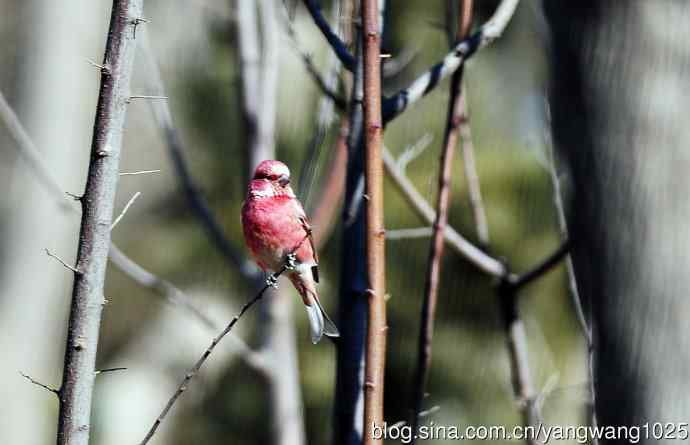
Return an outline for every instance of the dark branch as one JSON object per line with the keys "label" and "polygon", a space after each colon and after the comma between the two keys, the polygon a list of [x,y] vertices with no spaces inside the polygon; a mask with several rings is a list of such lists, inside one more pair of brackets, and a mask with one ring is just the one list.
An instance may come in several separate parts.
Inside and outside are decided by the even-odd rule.
{"label": "dark branch", "polygon": [[518,276],[512,276],[509,279],[509,285],[513,291],[516,291],[542,276],[561,262],[569,252],[570,248],[570,240],[565,240],[555,251],[541,262],[526,272]]}
{"label": "dark branch", "polygon": [[320,30],[335,53],[346,69],[353,72],[355,65],[355,59],[350,53],[345,44],[335,32],[331,28],[322,13],[319,5],[313,0],[304,0],[305,6],[309,12],[315,24]]}

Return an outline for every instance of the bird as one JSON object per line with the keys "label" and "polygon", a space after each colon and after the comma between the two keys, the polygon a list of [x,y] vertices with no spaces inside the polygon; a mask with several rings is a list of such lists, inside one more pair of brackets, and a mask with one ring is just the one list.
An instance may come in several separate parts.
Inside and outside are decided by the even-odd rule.
{"label": "bird", "polygon": [[275,160],[263,160],[256,168],[248,187],[246,197],[241,210],[241,218],[245,242],[255,262],[268,275],[267,284],[275,286],[275,273],[283,270],[300,295],[307,311],[312,343],[317,344],[324,335],[332,338],[339,337],[339,331],[322,307],[316,287],[319,280],[318,269],[318,259],[310,225],[303,207],[290,186],[290,171],[285,163]]}

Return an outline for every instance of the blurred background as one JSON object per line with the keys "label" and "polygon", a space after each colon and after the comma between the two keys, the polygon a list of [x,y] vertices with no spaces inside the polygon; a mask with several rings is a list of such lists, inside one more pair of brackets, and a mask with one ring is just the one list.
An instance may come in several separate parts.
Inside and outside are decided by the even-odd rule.
{"label": "blurred background", "polygon": [[[141,195],[112,234],[114,242],[141,266],[178,287],[216,324],[214,328],[133,281],[114,266],[108,269],[105,306],[97,368],[127,367],[126,371],[103,374],[97,378],[91,439],[94,444],[132,444],[140,441],[182,376],[254,289],[218,252],[188,205],[148,99],[129,104],[121,171],[155,170],[159,173],[120,177],[116,213],[138,191]],[[73,264],[79,227],[79,214],[64,211],[22,158],[4,124],[0,126],[0,238],[0,397],[0,438],[3,443],[33,445],[53,442],[58,405],[54,395],[24,380],[19,371],[54,387],[60,384],[72,275],[44,253],[46,248]],[[559,233],[550,175],[545,162],[549,142],[546,112],[548,31],[537,1],[523,1],[503,37],[467,63],[465,81],[473,140],[491,237],[491,253],[508,260],[516,271],[524,271],[558,247]],[[150,22],[140,25],[160,65],[170,106],[192,177],[228,236],[246,256],[238,214],[245,194],[247,130],[243,116],[235,2],[146,0],[145,15]],[[84,187],[100,73],[90,62],[101,63],[112,3],[104,0],[80,1],[0,0],[0,87],[65,193],[81,194]],[[426,421],[450,425],[514,425],[521,421],[512,391],[506,343],[492,281],[448,248],[444,257],[432,364],[424,408],[439,407]],[[218,348],[158,432],[152,443],[168,444],[272,443],[269,385],[238,340],[227,338]],[[522,291],[520,306],[526,325],[531,369],[537,391],[545,388],[543,412],[546,422],[566,425],[586,423],[587,379],[585,345],[568,292],[565,269],[561,266]],[[303,168],[317,124],[321,95],[290,38],[279,38],[275,149],[278,158],[290,166],[306,207],[312,209],[327,178],[340,125],[337,115],[309,168]],[[388,330],[385,418],[391,423],[408,418],[429,238],[387,242]],[[448,52],[446,1],[387,2],[383,52],[412,59],[383,82],[387,94],[399,90]],[[299,382],[297,406],[303,404],[303,425],[308,443],[327,443],[332,439],[335,349],[328,341],[312,346],[300,300],[289,284],[282,283],[280,292],[267,298],[283,298],[293,308]],[[407,166],[407,174],[427,200],[433,204],[449,89],[446,82],[387,127],[384,144],[397,157],[424,137],[432,142]],[[342,243],[340,210],[334,228],[321,247],[321,296],[327,311],[336,315]],[[459,150],[453,171],[450,224],[469,239],[478,242]],[[328,70],[328,49],[302,5],[288,4],[298,39],[322,72]],[[425,226],[387,180],[385,222],[388,230]],[[261,343],[263,320],[256,309],[243,318],[234,334],[252,348]],[[156,95],[147,80],[152,70],[140,44],[131,94]],[[487,19],[498,2],[476,2],[475,25]],[[332,17],[330,1],[323,1],[324,15]],[[281,12],[277,22],[281,36],[286,33]]]}

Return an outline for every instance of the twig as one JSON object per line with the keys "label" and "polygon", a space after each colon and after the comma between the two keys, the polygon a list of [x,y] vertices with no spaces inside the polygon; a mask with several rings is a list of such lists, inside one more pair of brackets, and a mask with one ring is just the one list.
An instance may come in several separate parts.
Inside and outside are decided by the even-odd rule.
{"label": "twig", "polygon": [[101,84],[94,128],[91,156],[82,207],[81,229],[77,251],[77,268],[82,272],[75,275],[69,319],[60,402],[57,445],[87,445],[89,441],[91,405],[95,376],[95,365],[102,311],[103,292],[110,241],[110,227],[119,172],[119,163],[124,125],[135,53],[135,20],[142,16],[143,0],[114,0],[104,59],[108,62],[109,71],[101,73]]}
{"label": "twig", "polygon": [[[51,172],[46,165],[38,150],[13,111],[8,105],[0,91],[0,116],[11,131],[16,143],[16,148],[21,157],[27,164],[35,175],[41,178],[41,183],[46,191],[54,196],[56,202],[60,203],[60,208],[64,213],[75,213],[79,211],[72,201],[79,201],[82,197],[76,197],[72,200],[66,200],[61,188]],[[214,323],[193,304],[190,298],[180,291],[172,284],[154,275],[126,256],[115,244],[111,243],[109,257],[113,264],[127,276],[140,285],[148,288],[167,299],[171,304],[179,306],[188,311],[208,327],[215,329]],[[75,270],[67,265],[70,270]]]}
{"label": "twig", "polygon": [[124,217],[127,212],[131,206],[141,194],[141,192],[136,192],[130,199],[126,204],[121,212],[111,225],[110,228],[111,232]]}
{"label": "twig", "polygon": [[568,254],[570,247],[570,242],[566,239],[555,251],[539,263],[529,270],[518,276],[510,276],[509,280],[509,284],[513,291],[517,291],[519,290],[536,279],[539,278],[561,262]]}
{"label": "twig", "polygon": [[61,258],[57,255],[50,251],[49,249],[45,248],[45,251],[48,256],[56,260],[63,266],[74,273],[74,274],[78,275],[82,273],[78,268],[67,263]]}
{"label": "twig", "polygon": [[486,213],[484,207],[479,178],[477,171],[475,158],[473,141],[469,121],[467,106],[466,94],[463,92],[461,99],[460,135],[464,169],[474,221],[476,226],[478,239],[481,245],[485,247],[488,246],[490,241],[488,223]]}
{"label": "twig", "polygon": [[[425,392],[427,377],[431,363],[433,333],[441,271],[441,264],[444,248],[444,233],[447,222],[451,188],[453,155],[458,142],[460,118],[463,112],[461,104],[463,70],[461,66],[452,76],[450,93],[444,137],[444,144],[440,160],[440,165],[438,181],[438,192],[436,204],[436,216],[434,221],[431,245],[428,259],[418,341],[417,363],[413,388],[411,421],[413,433],[417,431],[418,423],[418,415],[421,411]],[[472,0],[464,0],[464,4],[469,5],[460,16],[460,21],[467,21],[465,15],[471,17],[472,11]],[[465,38],[465,34],[460,34],[459,39]],[[412,443],[416,442],[414,433]],[[465,29],[458,32],[464,33]]]}
{"label": "twig", "polygon": [[427,133],[420,138],[417,142],[413,144],[408,147],[398,156],[397,161],[398,166],[401,171],[405,172],[406,169],[410,162],[414,161],[418,157],[428,148],[433,140],[433,135]]}
{"label": "twig", "polygon": [[98,370],[95,371],[95,374],[98,375],[105,373],[115,372],[120,371],[124,371],[128,369],[129,368],[123,367],[116,367],[114,368],[110,368]]}
{"label": "twig", "polygon": [[[288,268],[286,262],[280,270],[272,274],[270,280],[262,287],[256,295],[245,303],[237,314],[231,320],[225,328],[217,335],[192,368],[187,372],[175,391],[139,445],[146,445],[154,435],[166,416],[178,399],[187,388],[188,385],[198,372],[209,357],[215,348],[226,335],[231,332],[235,325],[245,313],[249,309],[262,298],[264,294]],[[309,236],[303,238],[292,251],[294,254]]]}
{"label": "twig", "polygon": [[[168,101],[154,101],[151,105],[155,119],[164,136],[168,151],[180,184],[190,207],[203,226],[214,247],[218,248],[228,262],[246,278],[252,281],[258,280],[260,276],[259,271],[252,264],[245,260],[235,247],[224,234],[222,227],[213,214],[205,199],[199,191],[191,175],[184,156],[184,149],[182,141],[173,121]],[[165,90],[158,64],[146,34],[143,33],[142,49],[149,64],[149,75],[147,79],[150,84],[149,89],[164,94]]]}
{"label": "twig", "polygon": [[128,97],[130,98],[128,99],[143,99],[162,100],[167,100],[168,98],[167,96],[157,95],[132,95]]}
{"label": "twig", "polygon": [[160,168],[155,170],[144,170],[132,172],[122,172],[118,174],[121,176],[131,176],[148,174],[157,173],[161,172]]}
{"label": "twig", "polygon": [[383,78],[387,78],[394,77],[405,69],[415,58],[420,52],[418,48],[410,48],[408,47],[403,49],[401,53],[386,60],[382,67]]}
{"label": "twig", "polygon": [[345,44],[332,29],[324,17],[318,4],[313,0],[304,0],[304,3],[314,22],[324,36],[334,52],[347,70],[353,71],[355,67],[355,60],[348,50]]}
{"label": "twig", "polygon": [[210,329],[216,329],[217,325],[212,319],[198,308],[188,296],[171,283],[153,274],[129,258],[115,245],[111,245],[110,252],[110,260],[127,276],[141,286],[149,289],[168,300],[174,306],[182,307],[196,318],[203,324]]}
{"label": "twig", "polygon": [[[576,316],[586,343],[587,351],[587,363],[588,379],[590,398],[590,422],[592,427],[598,427],[598,420],[596,408],[596,393],[594,379],[594,341],[592,327],[588,322],[585,316],[579,291],[573,263],[572,257],[569,253],[565,260],[568,279],[569,289]],[[550,175],[552,182],[554,204],[557,214],[559,227],[562,239],[568,239],[568,230],[564,207],[562,199],[561,189],[557,166],[552,141],[548,137],[547,144]],[[592,437],[592,445],[599,445],[598,438]]]}
{"label": "twig", "polygon": [[510,21],[518,4],[519,0],[502,0],[492,17],[476,32],[456,45],[450,53],[446,55],[442,61],[435,65],[405,88],[401,90],[389,98],[385,99],[383,104],[384,122],[387,123],[399,115],[411,104],[416,102],[434,89],[440,81],[455,71],[473,54],[501,36],[504,30]]}
{"label": "twig", "polygon": [[[388,150],[384,148],[383,153],[383,160],[386,171],[402,195],[408,202],[416,213],[428,224],[432,224],[436,217],[435,211],[418,191],[408,177],[399,169],[395,160]],[[499,278],[505,273],[506,268],[502,263],[475,246],[467,240],[449,225],[444,232],[444,236],[446,241],[453,250],[481,270],[491,276]]]}
{"label": "twig", "polygon": [[383,217],[383,162],[381,156],[381,150],[383,146],[383,126],[381,108],[381,74],[379,13],[378,0],[361,0],[361,16],[363,24],[363,64],[365,152],[366,202],[366,233],[368,284],[367,296],[369,301],[365,370],[364,401],[364,444],[368,445],[382,443],[381,437],[376,438],[372,431],[374,427],[383,425],[384,379],[387,331],[385,289],[385,233]]}
{"label": "twig", "polygon": [[433,233],[433,229],[430,227],[420,227],[418,228],[401,229],[391,230],[387,230],[385,235],[387,240],[401,240],[421,238],[426,238],[430,237]]}
{"label": "twig", "polygon": [[[282,20],[289,38],[295,51],[303,61],[305,68],[310,75],[321,92],[331,100],[340,110],[344,110],[347,105],[347,101],[336,92],[335,88],[335,82],[332,81],[333,75],[326,79],[323,77],[314,63],[312,56],[303,49],[298,39],[297,34],[291,21],[287,9],[287,5],[283,2],[282,15]],[[336,55],[332,52],[328,53],[338,60]],[[333,71],[338,72],[339,66]]]}
{"label": "twig", "polygon": [[40,387],[53,393],[59,397],[60,395],[60,390],[56,388],[54,388],[46,384],[40,382],[34,379],[30,376],[20,371],[19,370],[19,374],[33,384]]}

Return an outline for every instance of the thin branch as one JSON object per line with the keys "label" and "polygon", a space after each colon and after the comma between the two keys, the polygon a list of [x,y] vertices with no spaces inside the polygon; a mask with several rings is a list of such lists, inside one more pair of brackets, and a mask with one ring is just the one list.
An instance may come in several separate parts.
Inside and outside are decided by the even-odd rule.
{"label": "thin branch", "polygon": [[[158,428],[181,395],[187,390],[188,385],[200,370],[215,348],[226,335],[230,333],[235,325],[250,308],[261,299],[266,291],[273,286],[279,277],[288,270],[287,261],[281,269],[271,275],[271,277],[255,296],[246,302],[237,314],[231,320],[227,325],[213,340],[192,368],[187,372],[175,391],[168,401],[140,444],[141,445],[146,445],[155,434]],[[290,255],[293,255],[305,241],[309,236],[305,236],[292,251]]]}
{"label": "thin branch", "polygon": [[394,77],[405,69],[415,58],[420,52],[419,48],[412,48],[408,47],[403,49],[401,53],[385,61],[382,67],[383,78],[387,78]]}
{"label": "thin branch", "polygon": [[98,375],[105,373],[109,373],[113,372],[124,371],[128,369],[129,368],[123,367],[116,367],[114,368],[110,368],[98,370],[95,371],[95,374]]}
{"label": "thin branch", "polygon": [[[335,87],[335,82],[331,81],[332,75],[328,80],[323,77],[314,63],[312,55],[305,50],[300,43],[295,29],[287,11],[287,5],[283,4],[283,9],[282,20],[289,38],[292,42],[292,46],[295,51],[303,61],[305,68],[321,92],[326,96],[341,110],[345,110],[348,102],[336,92]],[[336,60],[338,60],[336,55],[331,52],[329,54],[333,55]],[[336,67],[334,71],[338,71],[340,67]]]}
{"label": "thin branch", "polygon": [[565,240],[561,244],[555,251],[539,263],[529,270],[518,276],[511,276],[509,280],[509,284],[512,288],[514,292],[519,290],[533,281],[541,277],[557,265],[569,254],[570,244],[569,240]]}
{"label": "thin branch", "polygon": [[[423,402],[428,374],[431,365],[433,333],[441,271],[441,262],[444,251],[444,233],[447,222],[451,188],[453,155],[459,139],[459,125],[463,110],[461,101],[463,72],[461,67],[452,75],[450,93],[444,137],[444,144],[440,159],[440,164],[438,180],[438,190],[431,245],[428,259],[418,341],[417,362],[413,387],[411,421],[412,431],[416,433],[419,419],[418,415],[422,410]],[[460,22],[469,21],[463,16],[467,14],[471,18],[472,10],[472,0],[464,0],[463,4],[470,5],[460,15]],[[465,34],[460,34],[459,39],[465,38]],[[412,444],[417,441],[413,437]]]}
{"label": "thin branch", "polygon": [[20,371],[19,370],[19,374],[33,384],[46,390],[60,397],[60,390],[56,388],[54,388],[46,384],[40,382],[34,379],[30,376]]}
{"label": "thin branch", "polygon": [[170,303],[175,306],[183,308],[195,317],[204,325],[210,329],[216,329],[217,325],[208,315],[203,312],[194,304],[192,299],[171,283],[153,274],[129,258],[115,245],[111,245],[110,252],[110,259],[122,272],[139,285],[146,288],[163,297]]}
{"label": "thin branch", "polygon": [[364,394],[364,435],[363,442],[368,445],[382,443],[382,439],[373,435],[373,428],[383,425],[384,379],[386,351],[386,334],[387,330],[385,288],[385,231],[383,217],[383,162],[381,156],[381,150],[383,146],[383,127],[381,105],[381,62],[380,53],[379,0],[362,0],[361,7],[363,50],[363,64],[365,160],[366,216],[366,239],[368,286],[368,312]]}
{"label": "thin branch", "polygon": [[29,166],[45,189],[54,196],[62,211],[67,211],[74,210],[74,206],[67,198],[53,174],[46,164],[41,153],[34,144],[12,108],[11,108],[2,92],[0,92],[0,116],[5,124],[16,144],[14,145],[20,158]]}
{"label": "thin branch", "polygon": [[387,240],[402,240],[423,238],[427,238],[433,235],[433,231],[432,227],[421,227],[417,228],[401,229],[391,230],[387,230],[385,235]]}
{"label": "thin branch", "polygon": [[[38,150],[13,111],[9,106],[0,91],[0,116],[11,131],[16,143],[17,151],[35,175],[41,178],[41,183],[46,191],[54,196],[62,211],[66,213],[78,213],[78,209],[73,202],[81,200],[81,196],[67,201],[61,188],[51,172],[46,165]],[[180,307],[186,310],[208,327],[215,329],[215,324],[193,304],[191,299],[169,282],[163,280],[145,269],[125,255],[115,244],[111,243],[109,257],[112,263],[127,276],[140,285],[147,288],[164,297],[172,304]],[[73,267],[58,259],[63,265],[74,272],[78,272]],[[50,251],[46,253],[57,259]]]}
{"label": "thin branch", "polygon": [[412,104],[416,102],[430,92],[446,77],[457,70],[465,61],[477,51],[485,47],[496,39],[500,37],[511,19],[520,0],[502,0],[492,17],[476,32],[456,45],[444,59],[415,80],[408,86],[399,91],[391,97],[384,100],[384,122],[387,123],[399,115]]}
{"label": "thin branch", "polygon": [[91,406],[95,377],[95,364],[101,320],[104,285],[110,240],[110,228],[119,173],[119,163],[131,77],[135,56],[137,19],[142,17],[143,0],[114,0],[104,58],[108,65],[108,71],[101,74],[101,83],[94,127],[90,159],[84,197],[80,202],[82,206],[81,228],[77,250],[77,268],[82,272],[75,275],[69,319],[60,402],[57,441],[58,445],[87,445],[89,441]]}
{"label": "thin branch", "polygon": [[[186,162],[183,144],[177,129],[174,124],[168,101],[154,101],[151,105],[155,119],[164,136],[168,151],[180,184],[190,207],[204,228],[212,243],[234,267],[242,276],[251,281],[257,280],[260,275],[256,267],[245,259],[225,235],[221,225],[217,220],[195,183]],[[149,65],[149,74],[147,78],[151,90],[165,95],[165,90],[157,60],[153,52],[148,38],[144,32],[142,47]]]}
{"label": "thin branch", "polygon": [[162,100],[167,100],[168,98],[167,96],[157,95],[132,95],[128,98],[131,99],[141,99]]}
{"label": "thin branch", "polygon": [[488,223],[483,201],[478,173],[477,172],[471,128],[469,124],[466,95],[463,91],[461,98],[460,135],[464,169],[472,211],[479,241],[482,246],[488,246],[490,241]]}
{"label": "thin branch", "polygon": [[52,252],[47,248],[45,248],[45,253],[50,257],[54,259],[67,269],[71,271],[75,274],[78,275],[82,273],[78,268],[69,264],[57,255]]}
{"label": "thin branch", "polygon": [[124,217],[129,209],[140,195],[141,195],[141,192],[136,192],[130,199],[126,204],[121,212],[113,222],[110,227],[111,232]]}
{"label": "thin branch", "polygon": [[148,174],[157,173],[161,172],[160,168],[155,170],[144,170],[132,172],[122,172],[118,174],[121,176],[132,176]]}
{"label": "thin branch", "polygon": [[[570,253],[565,259],[569,288],[575,313],[585,340],[587,349],[587,363],[588,379],[590,398],[590,422],[592,427],[598,427],[598,419],[596,407],[596,393],[594,379],[594,341],[592,327],[588,322],[583,310],[581,297],[579,291],[573,261]],[[562,239],[568,239],[568,229],[562,197],[560,181],[552,141],[547,137],[547,145],[550,174],[552,183],[554,204],[557,214],[559,227]],[[592,445],[599,445],[599,439],[592,437]]]}
{"label": "thin branch", "polygon": [[314,22],[324,36],[334,52],[347,70],[353,71],[355,67],[355,60],[345,44],[340,38],[332,29],[324,17],[318,4],[313,0],[304,0],[304,3]]}
{"label": "thin branch", "polygon": [[[408,202],[416,213],[428,224],[432,224],[436,217],[435,211],[418,191],[412,182],[398,167],[394,158],[386,148],[383,149],[383,160],[386,171],[402,195]],[[481,270],[491,276],[499,278],[504,275],[506,269],[504,265],[499,261],[487,254],[467,240],[449,225],[444,232],[444,237],[446,241],[453,250]]]}
{"label": "thin branch", "polygon": [[417,158],[428,148],[433,140],[433,135],[427,133],[420,138],[417,142],[409,146],[398,156],[397,161],[398,166],[401,171],[405,172],[406,169],[410,162],[414,161]]}

